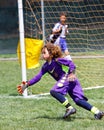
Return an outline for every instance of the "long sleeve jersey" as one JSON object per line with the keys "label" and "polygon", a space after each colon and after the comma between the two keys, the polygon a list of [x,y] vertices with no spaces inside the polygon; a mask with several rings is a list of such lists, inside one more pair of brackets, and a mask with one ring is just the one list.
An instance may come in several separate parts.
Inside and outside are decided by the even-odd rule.
{"label": "long sleeve jersey", "polygon": [[[28,81],[29,85],[30,86],[34,84],[40,80],[42,76],[46,73],[49,73],[56,81],[60,80],[61,77],[67,73],[68,74],[72,73],[75,69],[76,67],[72,60],[67,59],[63,58],[58,58],[57,60],[53,59],[50,63],[46,61],[43,65],[39,73],[30,80]],[[65,65],[68,69],[67,72],[63,69],[63,65],[65,68]]]}

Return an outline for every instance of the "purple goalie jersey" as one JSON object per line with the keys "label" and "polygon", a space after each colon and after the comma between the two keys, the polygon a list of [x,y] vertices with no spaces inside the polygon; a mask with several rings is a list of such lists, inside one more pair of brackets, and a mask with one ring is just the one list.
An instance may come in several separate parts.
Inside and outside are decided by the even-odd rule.
{"label": "purple goalie jersey", "polygon": [[62,76],[66,74],[66,72],[63,70],[63,65],[68,67],[68,72],[67,72],[69,75],[74,69],[75,71],[75,67],[76,69],[74,62],[73,64],[72,60],[68,60],[64,58],[58,58],[57,61],[53,59],[50,63],[46,62],[44,63],[39,73],[29,81],[29,84],[30,86],[34,84],[40,80],[42,76],[46,73],[49,73],[56,81],[60,80]]}
{"label": "purple goalie jersey", "polygon": [[[82,99],[87,100],[87,99],[84,95],[82,88],[78,79],[76,77],[76,80],[72,82],[70,82],[67,80],[68,74],[69,74],[74,71],[76,67],[75,66],[75,65],[72,60],[70,60],[66,58],[59,58],[56,60],[53,59],[50,63],[46,62],[43,65],[39,73],[35,76],[29,81],[29,86],[33,85],[34,84],[40,80],[42,76],[46,73],[48,73],[57,81],[56,84],[50,89],[56,91],[64,95],[66,95],[68,93],[75,102],[80,99]],[[68,68],[67,71],[64,69],[63,70],[63,65],[65,69],[65,65]]]}

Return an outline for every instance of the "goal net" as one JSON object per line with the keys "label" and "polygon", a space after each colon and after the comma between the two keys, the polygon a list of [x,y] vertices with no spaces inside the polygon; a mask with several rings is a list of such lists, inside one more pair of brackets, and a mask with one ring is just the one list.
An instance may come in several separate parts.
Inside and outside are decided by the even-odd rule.
{"label": "goal net", "polygon": [[[69,50],[73,60],[75,63],[77,67],[77,74],[81,83],[83,87],[103,86],[104,84],[104,2],[101,0],[25,0],[24,3],[24,19],[25,33],[25,37],[35,38],[40,39],[42,39],[42,34],[44,33],[46,39],[51,33],[51,31],[55,23],[59,22],[59,17],[61,12],[63,12],[67,13],[67,22],[69,29],[69,33],[67,36],[67,42]],[[44,79],[38,86],[44,86],[46,87],[48,83],[47,82],[53,84],[54,81],[52,80],[47,76]],[[45,17],[42,17],[42,13],[43,15]],[[46,30],[43,30],[43,26],[44,28]]]}

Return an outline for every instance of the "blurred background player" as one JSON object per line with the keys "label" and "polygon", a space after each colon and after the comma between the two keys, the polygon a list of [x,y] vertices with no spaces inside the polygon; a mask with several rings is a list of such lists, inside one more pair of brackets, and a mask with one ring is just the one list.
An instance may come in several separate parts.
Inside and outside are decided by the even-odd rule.
{"label": "blurred background player", "polygon": [[59,45],[62,51],[65,55],[69,55],[69,53],[66,40],[66,34],[68,34],[68,25],[66,23],[66,14],[65,13],[61,13],[60,16],[60,21],[57,23],[55,25],[52,30],[52,35],[50,37],[51,42],[55,44]]}
{"label": "blurred background player", "polygon": [[[66,111],[63,117],[65,119],[71,115],[75,113],[76,113],[76,109],[72,107],[68,100],[68,99],[65,98],[65,95],[68,93],[75,103],[79,106],[87,110],[92,112],[94,115],[96,119],[101,119],[104,115],[104,113],[102,112],[97,108],[88,103],[87,100],[88,100],[84,95],[82,88],[78,79],[75,74],[75,71],[76,67],[72,60],[67,60],[66,56],[65,58],[62,57],[62,53],[60,47],[53,44],[49,44],[47,43],[42,49],[42,56],[45,61],[45,62],[42,67],[38,74],[32,78],[32,79],[27,82],[22,82],[22,84],[18,86],[18,91],[21,95],[23,93],[26,88],[36,83],[41,79],[44,74],[48,73],[57,81],[50,91],[50,94],[56,99],[64,106],[66,107]],[[69,67],[68,68],[67,73],[65,70],[64,72],[63,66]]]}

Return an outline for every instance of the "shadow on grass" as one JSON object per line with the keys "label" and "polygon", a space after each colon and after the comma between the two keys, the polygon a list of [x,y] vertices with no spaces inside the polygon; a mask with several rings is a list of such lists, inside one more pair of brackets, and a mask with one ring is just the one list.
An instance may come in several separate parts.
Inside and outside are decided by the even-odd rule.
{"label": "shadow on grass", "polygon": [[42,118],[40,119],[44,118],[42,119],[46,119],[50,120],[48,119],[55,120],[59,121],[57,120],[61,121],[59,120],[67,121],[71,121],[69,122],[76,120],[96,120],[93,118],[87,117],[83,117],[79,116],[81,117],[75,116],[71,116],[65,119],[62,118],[64,117],[57,117],[43,116],[39,116],[35,118],[32,119],[36,120]]}
{"label": "shadow on grass", "polygon": [[10,94],[8,95],[10,99],[11,98],[24,98],[23,95],[16,93],[18,94]]}
{"label": "shadow on grass", "polygon": [[49,119],[54,120],[61,121],[59,120],[68,121],[72,121],[76,119],[76,117],[72,116],[66,119],[62,119],[64,118],[60,116],[61,117],[56,117],[44,116],[39,116],[35,118],[32,119],[36,120],[41,118],[42,120],[42,118],[45,119],[51,120]]}
{"label": "shadow on grass", "polygon": [[12,93],[14,94],[9,94],[9,96],[21,96],[23,95],[17,94]]}

